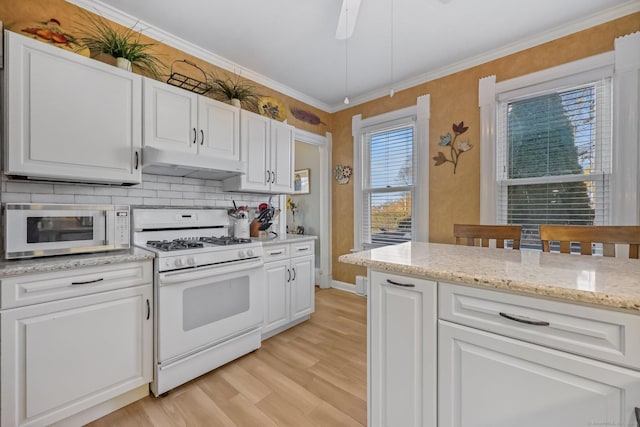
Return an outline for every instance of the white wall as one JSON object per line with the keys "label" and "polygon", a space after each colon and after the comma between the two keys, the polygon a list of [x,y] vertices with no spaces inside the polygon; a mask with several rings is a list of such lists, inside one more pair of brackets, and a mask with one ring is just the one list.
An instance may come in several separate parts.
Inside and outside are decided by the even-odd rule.
{"label": "white wall", "polygon": [[[310,169],[310,193],[305,195],[296,195],[292,196],[292,200],[300,205],[300,213],[296,213],[296,225],[301,225],[305,227],[304,234],[320,236],[320,211],[321,207],[320,192],[320,149],[313,145],[296,141],[295,152],[295,170]],[[320,268],[320,238],[315,241],[315,264],[316,268]],[[291,213],[287,210],[287,223],[291,224]]]}

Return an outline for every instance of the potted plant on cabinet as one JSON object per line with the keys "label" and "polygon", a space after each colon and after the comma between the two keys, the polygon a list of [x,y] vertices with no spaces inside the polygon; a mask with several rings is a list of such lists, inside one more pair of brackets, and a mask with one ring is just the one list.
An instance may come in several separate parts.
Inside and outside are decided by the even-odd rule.
{"label": "potted plant on cabinet", "polygon": [[224,78],[220,78],[210,73],[211,84],[212,88],[210,92],[213,98],[254,112],[258,112],[258,104],[259,96],[254,91],[255,87],[242,81],[239,75],[235,75],[233,79],[227,76]]}
{"label": "potted plant on cabinet", "polygon": [[149,53],[149,49],[155,44],[151,43],[140,43],[140,33],[134,30],[135,25],[123,31],[119,31],[112,27],[107,21],[100,17],[85,13],[84,15],[89,24],[89,28],[83,29],[80,40],[91,52],[92,58],[102,53],[116,58],[116,65],[121,68],[131,71],[132,66],[137,68],[141,72],[150,76],[156,79],[160,79],[161,74],[160,69],[166,67],[161,61]]}

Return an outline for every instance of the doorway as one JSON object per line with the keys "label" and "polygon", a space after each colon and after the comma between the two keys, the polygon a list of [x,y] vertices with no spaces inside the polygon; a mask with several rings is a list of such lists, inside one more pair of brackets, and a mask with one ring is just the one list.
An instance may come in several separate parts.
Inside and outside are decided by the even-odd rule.
{"label": "doorway", "polygon": [[[330,239],[331,221],[331,199],[330,195],[331,181],[331,134],[327,132],[324,136],[301,130],[296,129],[296,154],[295,171],[309,169],[309,193],[292,195],[294,201],[300,205],[295,218],[295,227],[304,226],[304,234],[315,235],[319,238],[315,242],[316,263],[315,268],[315,282],[322,288],[329,288],[331,281],[331,243]],[[293,219],[290,212],[287,212],[287,224],[291,224]],[[281,206],[285,206],[287,197],[282,195]]]}

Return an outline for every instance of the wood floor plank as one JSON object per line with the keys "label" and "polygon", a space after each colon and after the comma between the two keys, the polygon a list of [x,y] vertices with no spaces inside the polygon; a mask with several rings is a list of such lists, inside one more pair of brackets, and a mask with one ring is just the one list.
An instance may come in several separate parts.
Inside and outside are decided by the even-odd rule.
{"label": "wood floor plank", "polygon": [[271,389],[255,377],[256,376],[251,375],[238,364],[231,363],[226,365],[224,369],[220,372],[220,376],[243,395],[250,401],[255,404],[271,393]]}
{"label": "wood floor plank", "polygon": [[316,312],[306,321],[263,342],[260,349],[172,390],[167,396],[158,398],[149,396],[89,424],[93,427],[197,427],[201,426],[244,427],[320,427],[367,426],[366,397],[366,298],[334,289],[316,289]]}
{"label": "wood floor plank", "polygon": [[319,377],[315,377],[308,387],[308,390],[336,408],[348,415],[361,424],[366,426],[367,415],[366,404],[366,400],[349,393]]}
{"label": "wood floor plank", "polygon": [[340,411],[326,402],[323,402],[307,416],[314,422],[317,427],[333,426],[354,427],[362,427],[362,425],[346,414]]}
{"label": "wood floor plank", "polygon": [[316,427],[314,423],[304,414],[296,404],[286,398],[282,397],[276,393],[273,393],[256,405],[257,407],[270,417],[279,427]]}

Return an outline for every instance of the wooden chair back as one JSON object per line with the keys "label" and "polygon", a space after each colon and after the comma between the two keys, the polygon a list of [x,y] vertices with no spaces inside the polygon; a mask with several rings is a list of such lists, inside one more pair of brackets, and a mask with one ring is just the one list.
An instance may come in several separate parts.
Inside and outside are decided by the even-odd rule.
{"label": "wooden chair back", "polygon": [[640,233],[640,226],[580,226],[540,225],[540,235],[544,252],[550,252],[549,241],[558,241],[560,245],[560,253],[570,253],[571,247],[571,242],[580,242],[580,251],[582,255],[592,255],[592,243],[602,243],[603,247],[603,256],[615,257],[615,244],[629,244],[629,258],[639,259]]}
{"label": "wooden chair back", "polygon": [[513,249],[520,249],[521,226],[509,225],[483,225],[461,224],[454,224],[454,234],[457,245],[464,244],[468,246],[476,246],[477,239],[482,247],[489,247],[489,240],[496,239],[496,248],[504,248],[505,240],[513,240]]}

